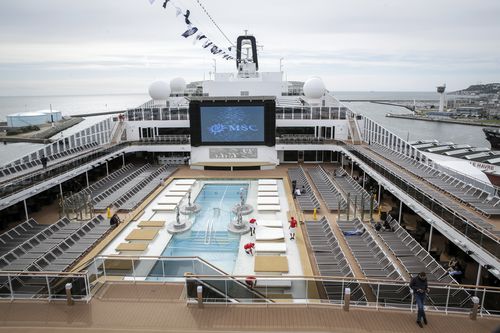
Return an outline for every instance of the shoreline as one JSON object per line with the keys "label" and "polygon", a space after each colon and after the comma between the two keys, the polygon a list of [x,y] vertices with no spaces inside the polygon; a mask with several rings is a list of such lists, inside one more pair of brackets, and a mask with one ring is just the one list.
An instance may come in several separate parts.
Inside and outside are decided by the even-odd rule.
{"label": "shoreline", "polygon": [[408,114],[395,114],[387,113],[385,116],[389,118],[396,118],[412,120],[423,121],[435,122],[455,124],[474,126],[487,127],[491,127],[500,128],[500,124],[493,124],[477,122],[472,122],[464,120],[450,119],[438,119],[430,118]]}

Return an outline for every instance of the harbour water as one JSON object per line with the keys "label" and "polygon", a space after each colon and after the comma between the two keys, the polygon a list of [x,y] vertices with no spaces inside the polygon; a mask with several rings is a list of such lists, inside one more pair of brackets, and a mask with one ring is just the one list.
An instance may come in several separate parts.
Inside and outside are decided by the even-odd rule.
{"label": "harbour water", "polygon": [[[364,102],[345,102],[352,110],[370,117],[403,138],[411,140],[426,139],[435,139],[445,142],[451,141],[460,144],[468,144],[480,147],[490,147],[480,127],[461,125],[436,123],[384,117],[388,113],[408,113],[407,108]],[[148,94],[115,94],[111,95],[50,96],[30,96],[0,97],[0,121],[5,121],[7,115],[12,113],[48,109],[51,105],[54,110],[60,111],[65,115],[73,115],[85,113],[95,113],[107,111],[118,111],[133,107],[137,107],[149,99]],[[408,100],[424,100],[429,101],[438,100],[438,94],[434,92],[333,92],[335,96],[341,100],[385,100],[389,101]],[[0,164],[4,164],[39,148],[41,145],[22,143],[0,145]]]}

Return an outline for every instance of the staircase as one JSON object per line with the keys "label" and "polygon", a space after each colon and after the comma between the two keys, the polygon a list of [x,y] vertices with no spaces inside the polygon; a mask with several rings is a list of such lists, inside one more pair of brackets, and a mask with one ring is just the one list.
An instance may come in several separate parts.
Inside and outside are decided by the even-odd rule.
{"label": "staircase", "polygon": [[351,117],[348,119],[349,123],[349,133],[350,139],[352,144],[358,145],[362,143],[360,133],[359,133],[357,125],[354,118],[352,117]]}
{"label": "staircase", "polygon": [[114,132],[111,140],[111,144],[116,144],[120,143],[125,127],[125,122],[118,122],[116,126],[116,128]]}

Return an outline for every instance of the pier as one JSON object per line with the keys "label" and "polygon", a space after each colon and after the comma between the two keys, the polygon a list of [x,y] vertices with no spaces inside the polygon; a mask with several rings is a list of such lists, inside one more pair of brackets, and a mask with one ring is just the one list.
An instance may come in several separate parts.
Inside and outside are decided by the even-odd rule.
{"label": "pier", "polygon": [[458,119],[440,119],[432,118],[410,114],[396,114],[388,113],[385,117],[396,118],[414,120],[421,121],[438,122],[443,123],[447,123],[465,125],[485,127],[495,127],[500,128],[500,124],[488,123],[479,121],[475,121]]}

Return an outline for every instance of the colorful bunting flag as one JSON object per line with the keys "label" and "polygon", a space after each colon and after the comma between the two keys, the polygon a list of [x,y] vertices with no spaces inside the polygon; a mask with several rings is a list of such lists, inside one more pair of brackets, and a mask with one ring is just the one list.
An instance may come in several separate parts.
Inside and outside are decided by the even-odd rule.
{"label": "colorful bunting flag", "polygon": [[187,38],[191,36],[197,32],[198,30],[198,28],[196,27],[191,27],[182,34],[183,37]]}

